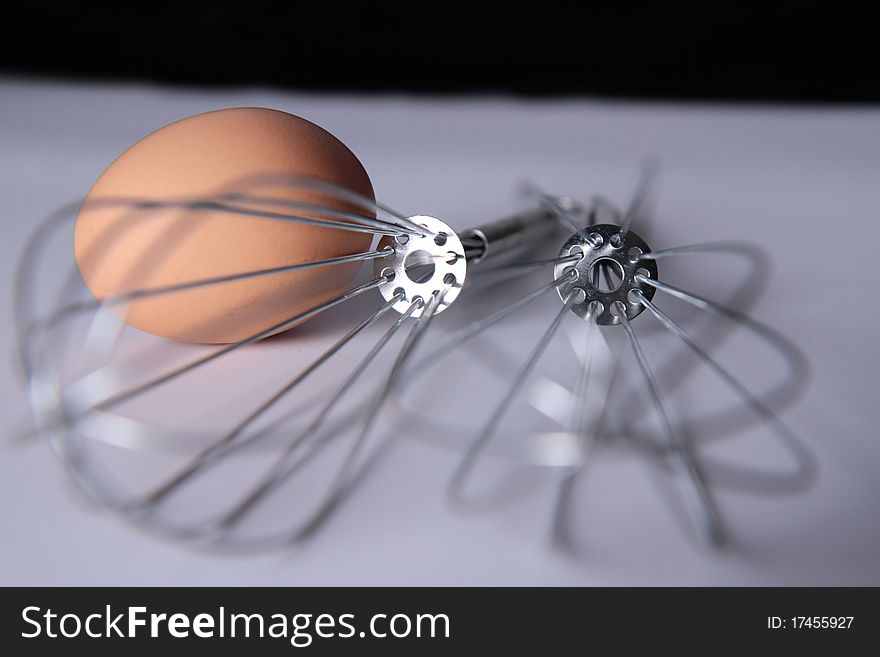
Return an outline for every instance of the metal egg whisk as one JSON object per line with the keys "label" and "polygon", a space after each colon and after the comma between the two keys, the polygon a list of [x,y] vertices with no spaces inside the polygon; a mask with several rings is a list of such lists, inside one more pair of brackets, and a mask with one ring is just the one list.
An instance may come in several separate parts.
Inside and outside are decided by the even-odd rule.
{"label": "metal egg whisk", "polygon": [[[807,363],[801,354],[783,335],[742,312],[669,283],[660,277],[658,263],[687,257],[733,255],[759,260],[763,254],[754,246],[737,242],[700,244],[654,251],[632,228],[644,204],[656,168],[652,165],[647,168],[626,211],[621,211],[599,196],[582,215],[570,198],[552,196],[530,186],[529,195],[573,232],[562,244],[557,258],[543,261],[543,269],[552,269],[552,275],[544,284],[444,337],[437,353],[447,353],[465,346],[494,327],[506,325],[516,314],[556,290],[561,303],[518,369],[505,374],[509,384],[478,430],[462,448],[464,453],[449,482],[449,497],[455,508],[476,509],[494,506],[496,490],[473,492],[479,462],[496,446],[511,443],[516,434],[529,431],[528,447],[517,458],[543,465],[554,465],[560,474],[556,519],[564,518],[574,479],[582,473],[601,435],[599,416],[616,410],[615,401],[624,400],[619,414],[632,416],[635,397],[632,389],[609,395],[613,366],[607,357],[599,368],[597,353],[610,349],[603,336],[622,330],[661,426],[663,441],[657,450],[662,464],[676,473],[700,538],[714,547],[725,543],[725,527],[712,494],[712,482],[691,441],[685,439],[638,336],[635,320],[646,311],[733,392],[743,407],[773,432],[794,464],[792,479],[799,487],[813,478],[816,466],[813,457],[772,408],[718,360],[655,302],[657,293],[679,299],[694,308],[746,329],[781,355],[793,379],[803,379]],[[579,353],[574,385],[563,389],[566,412],[555,416],[563,431],[538,431],[521,429],[504,419],[524,405],[540,410],[547,402],[529,386],[538,364],[571,313],[581,319],[583,324],[572,332],[575,351]],[[423,365],[434,368],[443,361],[428,357]],[[610,214],[613,222],[599,223],[600,214]],[[532,454],[543,449],[542,458],[533,458]],[[439,433],[455,433],[447,427]],[[404,421],[409,412],[402,407]]]}
{"label": "metal egg whisk", "polygon": [[[399,382],[401,372],[436,317],[453,303],[464,287],[470,266],[522,251],[554,230],[556,216],[544,206],[458,234],[441,220],[424,215],[407,216],[339,186],[307,177],[273,177],[270,183],[320,193],[358,208],[357,212],[240,191],[265,184],[267,180],[243,181],[236,192],[213,198],[161,203],[148,199],[104,199],[102,205],[143,214],[169,207],[192,212],[203,210],[231,214],[245,221],[280,221],[376,235],[379,243],[366,252],[132,291],[112,297],[77,299],[84,292],[75,267],[66,278],[57,300],[45,312],[35,307],[44,290],[36,288],[37,273],[51,256],[49,245],[54,235],[64,235],[80,204],[66,207],[37,230],[20,260],[16,289],[20,360],[40,431],[46,435],[78,484],[92,501],[135,524],[172,537],[220,545],[253,546],[288,544],[310,535],[327,518],[352,485],[370,433]],[[119,318],[128,302],[257,277],[271,277],[308,269],[328,268],[360,261],[372,263],[372,276],[341,294],[235,342],[214,348],[174,345],[185,361],[146,376],[168,341],[135,334],[130,340],[147,342],[147,350],[126,350],[121,346],[132,331]],[[196,449],[188,431],[167,431],[155,421],[174,414],[155,402],[147,418],[120,409],[178,385],[173,401],[184,408],[200,402],[179,403],[196,384],[180,384],[210,368],[222,367],[226,387],[208,379],[205,388],[235,394],[250,377],[248,357],[235,358],[246,352],[259,357],[255,349],[267,338],[338,306],[355,306],[371,289],[379,290],[384,302],[372,307],[338,339],[297,369],[296,374],[257,402],[227,428],[204,436]],[[291,528],[284,514],[276,514],[270,531],[242,539],[235,531],[269,496],[295,477],[308,461],[350,427],[357,433],[334,467],[324,473],[324,482],[313,510]],[[246,476],[227,476],[218,489],[237,491],[231,500],[219,502],[211,492],[200,497],[198,517],[172,521],[166,512],[181,492],[258,445],[268,445],[268,435],[276,435],[269,462]],[[109,446],[135,458],[139,468],[150,469],[151,451],[185,451],[185,460],[136,493],[130,489],[138,474],[120,474],[95,455],[98,447]],[[295,395],[306,391],[322,370],[327,378],[342,379],[305,403],[313,418],[303,427],[284,429],[282,420],[261,429],[256,426]],[[406,323],[411,325],[385,376],[376,375],[380,355]],[[338,356],[348,345],[358,343],[363,354],[353,365]],[[375,383],[365,398],[353,403],[355,386],[366,377]],[[386,315],[395,315],[374,340],[370,338]],[[347,412],[348,418],[332,427],[331,415]],[[557,262],[574,262],[574,256],[564,255]],[[246,403],[236,400],[230,405],[244,410]]]}
{"label": "metal egg whisk", "polygon": [[[244,181],[235,194],[175,203],[180,210],[229,213],[246,221],[282,221],[375,235],[378,243],[366,252],[129,292],[115,297],[76,299],[84,290],[75,267],[61,284],[57,299],[38,310],[38,272],[52,257],[50,242],[64,235],[79,205],[67,207],[39,228],[23,254],[16,287],[20,361],[39,426],[88,498],[136,525],[177,539],[226,547],[261,547],[291,544],[313,534],[351,492],[380,451],[367,449],[385,408],[403,409],[408,433],[430,434],[430,408],[442,407],[431,371],[464,351],[474,338],[514,323],[516,314],[555,291],[561,303],[518,368],[505,377],[497,405],[457,393],[463,409],[446,412],[468,422],[463,428],[441,431],[443,438],[470,436],[450,480],[449,497],[458,509],[481,505],[470,489],[482,457],[526,429],[505,426],[505,418],[523,404],[543,412],[547,400],[531,391],[538,365],[571,315],[582,321],[570,336],[577,358],[574,386],[563,390],[565,412],[554,416],[565,448],[546,462],[560,472],[557,520],[601,435],[600,418],[611,413],[633,417],[633,390],[611,393],[608,336],[624,335],[664,437],[654,449],[660,463],[676,473],[701,538],[710,545],[723,544],[726,532],[711,491],[715,481],[667,403],[668,384],[658,378],[634,327],[648,314],[732,390],[739,403],[773,431],[795,463],[793,480],[810,480],[816,468],[811,456],[770,405],[733,374],[654,299],[666,295],[748,330],[782,354],[794,378],[803,376],[805,359],[784,337],[744,313],[664,281],[658,265],[691,256],[739,255],[758,260],[758,250],[741,243],[714,243],[655,250],[633,230],[646,199],[653,169],[648,170],[625,212],[598,196],[589,207],[530,188],[530,210],[459,233],[437,217],[404,214],[327,182],[299,177],[275,177],[270,183],[319,193],[358,209],[351,211],[242,191],[266,181]],[[371,262],[371,273],[346,291],[231,344],[209,348],[178,345],[136,334],[118,317],[130,301],[242,280],[356,263]],[[478,313],[457,330],[433,332],[426,350],[423,344],[435,318],[461,295],[482,301],[492,298],[480,286],[499,281],[512,291],[515,281],[550,269],[553,275],[490,314]],[[200,422],[217,416],[217,428],[168,429],[160,421],[201,409]],[[109,199],[100,202],[126,210],[148,213],[168,206],[148,199]],[[427,379],[430,397],[406,412],[404,399]],[[317,319],[297,329],[296,343],[265,339],[313,317]],[[270,376],[276,367],[282,380],[270,389],[248,390]],[[554,444],[543,431],[532,442],[544,451]],[[562,243],[552,256],[540,258],[541,247]],[[126,472],[113,466],[113,458],[135,462]],[[255,533],[241,529],[260,516],[264,520]],[[375,288],[383,301],[371,304],[367,293]],[[308,329],[326,313],[336,320]],[[571,232],[567,239],[557,237],[560,227]]]}

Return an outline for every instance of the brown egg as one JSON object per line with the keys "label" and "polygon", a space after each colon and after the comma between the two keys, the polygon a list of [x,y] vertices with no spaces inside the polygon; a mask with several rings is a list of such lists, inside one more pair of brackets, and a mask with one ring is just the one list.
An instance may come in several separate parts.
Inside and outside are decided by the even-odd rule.
{"label": "brown egg", "polygon": [[[77,218],[75,229],[75,256],[84,281],[96,297],[105,298],[140,290],[324,259],[370,250],[372,235],[236,213],[248,209],[320,218],[338,218],[286,206],[278,200],[306,202],[373,217],[373,213],[332,195],[292,184],[305,176],[333,183],[372,199],[374,194],[368,175],[354,154],[329,132],[302,118],[271,109],[243,108],[210,112],[183,119],[149,134],[118,157],[94,184]],[[138,298],[119,308],[128,324],[157,335],[190,342],[225,343],[236,341],[271,327],[345,291],[360,264],[356,263],[259,277]],[[218,205],[192,208],[194,200],[215,203],[234,212],[217,211]],[[159,203],[155,208],[137,204],[143,202]]]}

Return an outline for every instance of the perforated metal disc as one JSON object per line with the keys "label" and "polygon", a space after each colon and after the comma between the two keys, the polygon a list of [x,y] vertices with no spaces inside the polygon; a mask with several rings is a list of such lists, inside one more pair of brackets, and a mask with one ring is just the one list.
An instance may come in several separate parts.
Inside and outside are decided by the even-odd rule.
{"label": "perforated metal disc", "polygon": [[[379,290],[387,301],[400,291],[406,296],[394,305],[394,309],[401,313],[405,312],[417,296],[428,302],[432,294],[450,286],[435,313],[441,312],[456,299],[466,278],[467,266],[464,249],[458,235],[444,222],[434,217],[418,215],[408,218],[413,222],[428,229],[429,234],[423,237],[410,236],[384,237],[380,242],[378,248],[390,246],[395,249],[394,255],[375,262],[376,277],[394,272],[393,280],[380,286]],[[430,266],[426,263],[433,263],[433,271],[426,279],[414,278],[416,271],[424,275]],[[424,306],[411,313],[415,317],[421,316]]]}
{"label": "perforated metal disc", "polygon": [[[631,230],[620,240],[620,227],[612,224],[597,224],[586,229],[593,243],[578,234],[572,235],[564,244],[560,252],[561,256],[584,254],[578,262],[557,264],[554,270],[554,277],[561,278],[573,270],[577,272],[577,277],[558,286],[557,290],[563,301],[574,291],[580,289],[586,294],[582,301],[572,306],[572,311],[584,318],[591,302],[596,301],[602,303],[602,310],[596,319],[599,325],[620,324],[620,318],[611,311],[616,302],[624,303],[627,319],[633,319],[645,309],[629,292],[637,289],[650,301],[654,296],[655,288],[639,282],[635,277],[639,273],[656,280],[658,274],[655,260],[639,260],[638,256],[651,250],[647,243]],[[610,261],[609,266],[615,268],[620,276],[620,284],[615,290],[603,290],[602,283],[597,287],[594,281],[594,264],[604,260]]]}

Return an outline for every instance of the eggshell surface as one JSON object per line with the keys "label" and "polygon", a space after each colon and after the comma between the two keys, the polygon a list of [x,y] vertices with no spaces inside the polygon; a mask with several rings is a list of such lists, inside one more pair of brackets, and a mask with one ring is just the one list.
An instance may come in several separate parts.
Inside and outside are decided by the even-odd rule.
{"label": "eggshell surface", "polygon": [[[303,224],[275,217],[292,215],[346,221],[314,209],[291,207],[291,200],[374,217],[373,211],[331,194],[298,184],[304,177],[336,184],[373,200],[373,189],[366,171],[353,153],[329,132],[306,120],[281,111],[257,108],[238,108],[210,112],[183,119],[152,133],[121,154],[102,174],[89,193],[77,218],[74,234],[75,257],[81,274],[90,291],[99,299],[335,257],[370,250],[372,234]],[[138,298],[114,307],[130,324],[149,333],[181,341],[205,343],[230,343],[257,334],[344,292],[361,263],[354,263],[255,277]],[[251,211],[270,213],[274,218],[255,216]]]}

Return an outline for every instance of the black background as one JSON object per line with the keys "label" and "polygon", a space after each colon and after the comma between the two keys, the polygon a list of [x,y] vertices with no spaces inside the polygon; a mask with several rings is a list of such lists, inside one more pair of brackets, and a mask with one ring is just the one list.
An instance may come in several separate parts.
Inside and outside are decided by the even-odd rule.
{"label": "black background", "polygon": [[845,103],[879,101],[877,23],[865,2],[863,7],[839,4],[709,2],[693,5],[611,3],[544,3],[482,5],[423,2],[400,4],[309,2],[267,3],[244,1],[234,4],[200,2],[100,5],[27,3],[0,8],[0,73],[75,79],[160,81],[164,83],[210,85],[260,85],[331,91],[551,94],[698,100]]}

